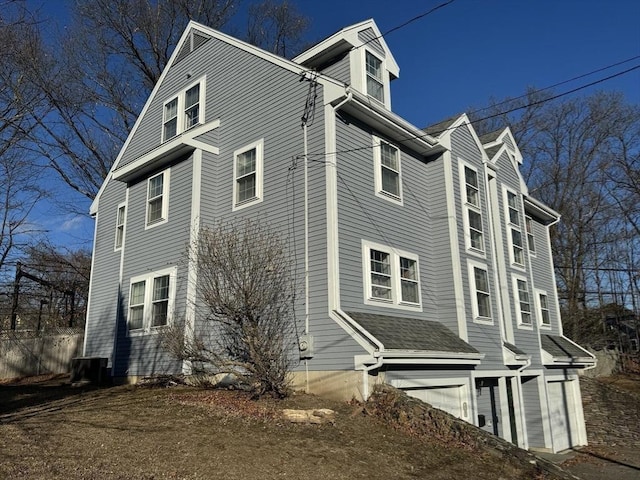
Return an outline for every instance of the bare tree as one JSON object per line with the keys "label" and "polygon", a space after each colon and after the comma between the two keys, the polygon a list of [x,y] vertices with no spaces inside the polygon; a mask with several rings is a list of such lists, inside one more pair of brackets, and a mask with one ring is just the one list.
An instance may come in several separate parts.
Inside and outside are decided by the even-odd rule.
{"label": "bare tree", "polygon": [[[38,178],[42,168],[28,157],[25,148],[29,133],[34,126],[22,107],[35,108],[40,99],[16,67],[19,60],[23,55],[28,55],[31,47],[28,41],[29,33],[33,31],[33,24],[21,9],[1,12],[5,15],[0,16],[0,41],[5,47],[0,54],[0,273],[6,273],[5,267],[12,254],[25,245],[37,228],[29,222],[31,212],[43,196],[43,192],[38,183]],[[15,7],[15,2],[8,2],[4,8]]]}
{"label": "bare tree", "polygon": [[[563,320],[568,334],[574,339],[583,338],[588,310],[620,301],[621,285],[611,273],[625,272],[634,267],[625,262],[630,258],[625,252],[638,249],[639,236],[629,237],[628,231],[634,224],[634,218],[640,220],[639,196],[634,197],[638,183],[638,167],[640,147],[640,107],[627,103],[622,95],[614,92],[599,92],[591,95],[547,102],[550,94],[530,89],[524,97],[493,103],[490,107],[475,113],[481,132],[492,129],[497,121],[511,126],[525,160],[525,172],[531,193],[561,213],[562,221],[552,230],[551,237],[560,296],[563,300]],[[632,288],[627,279],[625,288]]]}
{"label": "bare tree", "polygon": [[256,396],[268,394],[278,397],[287,396],[294,343],[294,310],[291,277],[292,265],[281,237],[266,226],[256,221],[247,220],[242,223],[222,223],[200,230],[198,244],[192,248],[190,254],[197,265],[197,308],[200,314],[197,318],[198,327],[184,338],[181,330],[171,329],[165,337],[165,344],[174,355],[190,362],[196,373],[232,374]]}
{"label": "bare tree", "polygon": [[247,37],[248,42],[284,57],[293,57],[302,50],[303,45],[302,38],[308,26],[308,18],[302,15],[295,5],[286,0],[279,3],[272,0],[265,0],[249,7],[249,19]]}

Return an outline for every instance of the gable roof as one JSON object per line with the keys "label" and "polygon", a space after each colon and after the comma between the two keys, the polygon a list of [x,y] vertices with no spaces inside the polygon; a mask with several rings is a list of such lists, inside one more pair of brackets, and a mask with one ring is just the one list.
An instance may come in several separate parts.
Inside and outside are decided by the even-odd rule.
{"label": "gable roof", "polygon": [[396,78],[399,76],[399,68],[392,54],[374,20],[370,19],[344,28],[326,38],[304,52],[295,57],[293,61],[301,65],[313,68],[317,67],[346,52],[354,48],[359,48],[367,44],[357,34],[368,29],[372,29],[376,40],[384,51],[387,68],[391,75]]}
{"label": "gable roof", "polygon": [[457,354],[479,354],[480,352],[460,338],[440,322],[406,317],[399,317],[357,312],[345,312],[384,345],[385,350],[403,350],[433,352],[443,352]]}
{"label": "gable roof", "polygon": [[453,123],[463,115],[461,114],[456,114],[441,121],[423,128],[423,131],[428,134],[436,137],[448,130]]}

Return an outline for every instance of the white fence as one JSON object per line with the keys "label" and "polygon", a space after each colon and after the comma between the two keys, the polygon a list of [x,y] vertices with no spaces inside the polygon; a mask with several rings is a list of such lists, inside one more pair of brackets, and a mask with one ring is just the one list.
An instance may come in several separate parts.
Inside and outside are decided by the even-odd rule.
{"label": "white fence", "polygon": [[71,359],[82,354],[83,336],[81,331],[70,329],[43,333],[36,332],[8,331],[0,332],[0,379],[55,373],[70,373]]}

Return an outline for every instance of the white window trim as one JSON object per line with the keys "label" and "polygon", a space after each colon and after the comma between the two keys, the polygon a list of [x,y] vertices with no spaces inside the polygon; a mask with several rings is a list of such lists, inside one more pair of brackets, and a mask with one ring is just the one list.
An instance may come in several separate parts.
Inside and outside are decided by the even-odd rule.
{"label": "white window trim", "polygon": [[[486,256],[486,234],[484,222],[485,219],[482,210],[482,198],[481,181],[482,177],[476,168],[458,158],[459,162],[459,177],[461,197],[463,213],[463,222],[465,245],[468,252],[483,258]],[[472,246],[471,235],[471,229],[469,219],[469,211],[473,211],[479,214],[481,218],[482,232],[482,250]],[[466,191],[466,181],[465,168],[475,171],[478,179],[478,197],[479,205],[477,206],[468,201]]]}
{"label": "white window trim", "polygon": [[[364,304],[399,309],[415,311],[422,311],[422,281],[420,275],[419,257],[415,254],[373,242],[362,240],[362,264],[363,270]],[[375,298],[371,296],[371,278],[370,255],[370,250],[376,250],[389,254],[391,259],[391,287],[392,299],[388,300]],[[416,262],[416,271],[418,282],[418,303],[405,302],[401,300],[402,291],[401,286],[400,257],[407,258]]]}
{"label": "white window trim", "polygon": [[[526,277],[519,275],[512,275],[512,283],[515,315],[517,319],[517,326],[521,329],[532,330],[534,322],[535,314],[534,307],[535,309],[535,298],[532,302],[532,295],[534,292],[532,291],[530,283]],[[526,323],[522,321],[522,312],[520,306],[520,301],[518,285],[518,280],[525,282],[529,299],[529,307],[530,323]]]}
{"label": "white window trim", "polygon": [[[170,181],[170,168],[146,178],[147,179],[146,184],[145,207],[145,230],[167,223],[168,221]],[[149,188],[150,180],[160,175],[163,175],[162,213],[162,218],[150,224],[148,219],[149,209]]]}
{"label": "white window trim", "polygon": [[[535,303],[538,320],[538,325],[540,329],[550,330],[552,329],[551,318],[550,298],[546,290],[535,289]],[[547,300],[547,310],[549,314],[549,323],[547,324],[543,323],[542,306],[540,300],[540,295],[546,296]]]}
{"label": "white window trim", "polygon": [[[130,278],[127,302],[127,331],[129,336],[137,336],[152,333],[157,333],[172,325],[173,321],[176,289],[177,266],[164,269],[133,277]],[[160,277],[169,275],[169,291],[167,311],[167,325],[152,327],[151,322],[153,283],[154,278]],[[143,328],[132,330],[128,329],[129,321],[131,285],[145,280],[145,291],[143,313]]]}
{"label": "white window trim", "polygon": [[[504,214],[506,229],[507,242],[509,249],[509,255],[510,265],[514,268],[524,271],[526,268],[526,264],[528,252],[528,248],[526,234],[523,230],[522,225],[514,225],[510,220],[508,198],[508,193],[514,194],[517,200],[519,196],[517,192],[503,185],[503,190]],[[515,259],[514,246],[512,234],[512,230],[520,233],[522,253],[524,263],[518,263]],[[518,209],[519,220],[522,216],[521,209],[519,207]]]}
{"label": "white window trim", "polygon": [[[467,266],[469,281],[469,290],[471,297],[471,303],[474,323],[489,325],[493,325],[494,323],[493,301],[490,271],[486,264],[468,259],[467,262]],[[489,307],[491,311],[491,317],[481,317],[479,313],[479,308],[477,300],[477,292],[475,278],[475,267],[484,270],[487,274],[487,279],[489,291],[487,292],[489,296]]]}
{"label": "white window trim", "polygon": [[[127,206],[126,202],[121,202],[123,203],[118,204],[116,212],[116,225],[114,243],[114,251],[119,251],[123,249],[124,245],[126,232],[127,210]],[[124,209],[124,214],[123,223],[121,224],[118,223],[118,217],[120,209]],[[122,236],[120,245],[118,245],[118,234],[120,225],[122,228]]]}
{"label": "white window trim", "polygon": [[[356,76],[352,66],[352,78],[359,78],[360,82],[360,86],[359,91],[366,95],[367,97],[390,110],[391,109],[390,94],[390,86],[389,73],[387,68],[386,59],[376,52],[365,47],[352,51],[355,57],[351,57],[353,66],[357,65],[360,70],[360,75]],[[366,55],[367,51],[369,53],[381,61],[383,92],[383,102],[368,94],[367,82]],[[356,88],[358,87],[355,83],[353,86]]]}
{"label": "white window trim", "polygon": [[[162,119],[161,138],[161,144],[179,136],[186,131],[197,126],[205,123],[205,104],[206,82],[206,76],[202,76],[188,85],[177,94],[172,96],[163,103],[161,118]],[[199,95],[199,99],[198,122],[187,129],[186,126],[186,92],[197,84],[200,84]],[[165,120],[164,117],[165,109],[167,104],[178,98],[177,113],[176,135],[169,138],[165,138],[164,129]]]}
{"label": "white window trim", "polygon": [[[256,204],[262,202],[263,198],[263,174],[264,152],[264,138],[262,138],[233,152],[233,172],[232,205],[232,211],[240,210]],[[239,155],[253,149],[256,149],[256,189],[255,196],[251,199],[246,200],[240,203],[237,203],[237,162],[236,160]]]}
{"label": "white window trim", "polygon": [[[375,188],[375,195],[388,201],[395,203],[399,205],[403,205],[403,185],[401,161],[401,151],[397,146],[375,135],[372,135],[373,143],[374,172]],[[399,196],[396,196],[383,190],[382,177],[382,154],[381,145],[384,143],[397,150],[399,186]]]}

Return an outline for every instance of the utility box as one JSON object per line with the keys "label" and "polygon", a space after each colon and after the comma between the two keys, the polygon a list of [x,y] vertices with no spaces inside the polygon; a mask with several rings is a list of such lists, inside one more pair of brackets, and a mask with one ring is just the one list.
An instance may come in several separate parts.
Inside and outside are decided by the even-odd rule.
{"label": "utility box", "polygon": [[108,362],[108,358],[102,357],[77,357],[72,359],[71,364],[71,383],[88,383],[98,385],[102,385],[107,383],[109,377],[107,369]]}
{"label": "utility box", "polygon": [[299,342],[299,354],[301,360],[309,359],[313,358],[314,352],[314,340],[312,335],[308,334],[300,335]]}

